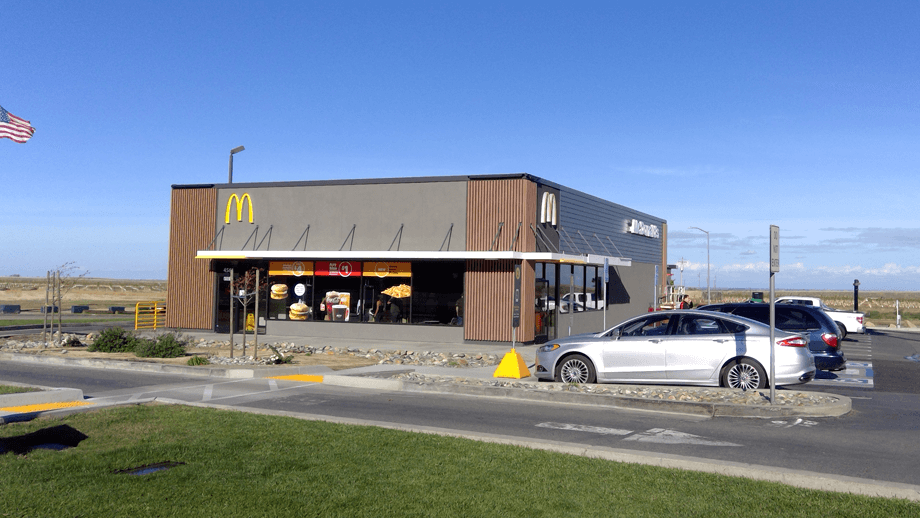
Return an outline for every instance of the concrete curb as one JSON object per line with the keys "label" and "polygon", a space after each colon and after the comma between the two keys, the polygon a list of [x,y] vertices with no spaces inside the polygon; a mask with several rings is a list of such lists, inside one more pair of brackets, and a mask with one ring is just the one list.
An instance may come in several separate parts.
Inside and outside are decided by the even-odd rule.
{"label": "concrete curb", "polygon": [[[33,388],[40,388],[40,391],[17,393],[0,395],[0,408],[30,405],[35,405],[51,403],[57,403],[84,400],[83,391],[79,389],[65,388],[43,387],[29,386]],[[20,387],[25,385],[17,384]]]}
{"label": "concrete curb", "polygon": [[406,382],[401,389],[406,391],[448,394],[456,394],[524,400],[538,402],[576,404],[638,410],[686,414],[713,417],[837,417],[848,413],[852,408],[852,400],[848,397],[832,394],[839,399],[837,403],[806,407],[758,405],[747,405],[636,398],[603,394],[592,394],[558,391],[551,392],[542,390],[453,384],[439,385],[420,385]]}

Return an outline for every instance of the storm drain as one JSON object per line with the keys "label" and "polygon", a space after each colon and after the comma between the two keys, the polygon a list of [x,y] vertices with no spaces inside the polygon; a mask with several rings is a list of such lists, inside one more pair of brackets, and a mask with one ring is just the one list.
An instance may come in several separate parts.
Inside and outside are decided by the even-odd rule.
{"label": "storm drain", "polygon": [[114,471],[113,474],[141,475],[145,475],[160,471],[163,471],[178,466],[186,464],[182,462],[167,461],[163,462]]}

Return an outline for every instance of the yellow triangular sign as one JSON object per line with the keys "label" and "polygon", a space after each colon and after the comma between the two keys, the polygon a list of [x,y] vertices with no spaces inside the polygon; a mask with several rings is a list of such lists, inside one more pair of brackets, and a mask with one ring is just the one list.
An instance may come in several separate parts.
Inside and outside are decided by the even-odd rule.
{"label": "yellow triangular sign", "polygon": [[532,376],[527,367],[525,362],[520,354],[514,348],[511,351],[507,353],[494,373],[492,377],[501,378],[512,378],[519,379]]}

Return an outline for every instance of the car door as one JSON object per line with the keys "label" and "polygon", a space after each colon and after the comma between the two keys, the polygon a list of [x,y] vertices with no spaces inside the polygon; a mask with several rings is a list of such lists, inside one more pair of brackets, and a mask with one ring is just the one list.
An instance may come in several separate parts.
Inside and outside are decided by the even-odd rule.
{"label": "car door", "polygon": [[603,380],[619,381],[661,380],[666,378],[665,342],[668,337],[672,315],[667,313],[655,313],[626,323],[618,328],[619,336],[612,338],[605,346],[602,353],[602,364],[598,369],[597,376]]}
{"label": "car door", "polygon": [[703,315],[682,315],[672,335],[666,340],[666,370],[668,379],[674,381],[700,382],[705,381],[718,381],[719,368],[729,357],[746,354],[745,326],[713,316]]}

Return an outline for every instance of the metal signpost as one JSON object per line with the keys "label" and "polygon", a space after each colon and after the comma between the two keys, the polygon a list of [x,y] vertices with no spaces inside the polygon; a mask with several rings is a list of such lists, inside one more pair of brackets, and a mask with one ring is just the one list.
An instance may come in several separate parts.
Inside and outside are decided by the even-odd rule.
{"label": "metal signpost", "polygon": [[513,301],[512,316],[512,349],[515,349],[516,335],[516,329],[520,326],[521,306],[521,282],[522,270],[520,264],[514,264],[514,271]]}
{"label": "metal signpost", "polygon": [[606,313],[607,311],[606,296],[609,279],[609,258],[605,257],[604,262],[604,268],[603,293],[603,298],[601,299],[604,303],[603,312],[603,330],[607,331],[606,330]]}
{"label": "metal signpost", "polygon": [[773,381],[775,378],[775,282],[774,277],[780,270],[779,247],[779,227],[771,224],[770,229],[770,280],[769,284],[770,298],[770,309],[769,313],[770,323],[770,397],[771,405],[776,405],[775,394],[775,384]]}

